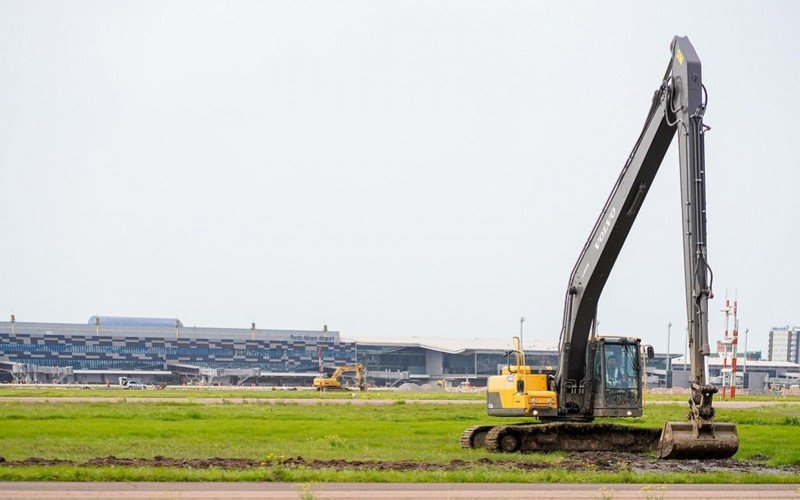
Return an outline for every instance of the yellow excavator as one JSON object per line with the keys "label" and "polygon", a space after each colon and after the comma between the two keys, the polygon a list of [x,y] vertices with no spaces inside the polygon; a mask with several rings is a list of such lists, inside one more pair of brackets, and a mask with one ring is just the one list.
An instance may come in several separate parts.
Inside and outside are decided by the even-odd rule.
{"label": "yellow excavator", "polygon": [[[584,451],[636,451],[657,450],[660,458],[729,458],[737,452],[739,441],[735,424],[716,422],[712,404],[717,388],[706,381],[705,359],[711,352],[708,337],[708,300],[712,297],[713,276],[707,261],[704,135],[710,128],[703,123],[708,98],[701,76],[701,63],[687,37],[674,37],[671,46],[671,57],[664,78],[653,96],[645,125],[572,271],[565,296],[558,369],[554,375],[532,373],[517,338],[512,355],[516,360],[487,382],[487,412],[490,416],[536,417],[539,422],[492,426],[476,425],[462,433],[461,445],[468,448],[481,447],[500,452],[565,450]],[[662,429],[647,429],[620,425],[589,423],[598,417],[637,417],[642,415],[643,352],[639,338],[600,336],[596,335],[597,309],[601,293],[658,170],[676,133],[679,149],[685,285],[691,373],[688,421],[665,423]],[[645,350],[650,358],[653,354],[651,346]]]}
{"label": "yellow excavator", "polygon": [[320,391],[334,390],[350,390],[342,385],[341,378],[342,374],[355,372],[357,385],[358,389],[362,391],[366,389],[364,381],[364,368],[362,363],[352,365],[344,365],[336,368],[330,377],[319,377],[312,379],[313,387]]}

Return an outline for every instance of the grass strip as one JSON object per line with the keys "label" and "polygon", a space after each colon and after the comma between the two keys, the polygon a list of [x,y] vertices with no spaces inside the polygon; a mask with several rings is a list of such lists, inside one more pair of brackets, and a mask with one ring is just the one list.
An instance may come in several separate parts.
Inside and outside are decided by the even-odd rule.
{"label": "grass strip", "polygon": [[493,483],[498,482],[520,483],[535,482],[560,483],[625,483],[648,484],[658,483],[691,484],[717,483],[756,484],[800,484],[800,474],[732,473],[728,472],[666,473],[644,473],[633,471],[612,472],[569,471],[558,467],[539,471],[526,471],[503,468],[482,467],[451,471],[388,471],[341,469],[322,469],[267,467],[249,470],[150,468],[118,467],[86,467],[64,466],[15,468],[0,466],[0,481],[59,481],[82,482],[116,481],[131,482],[215,482],[219,481],[294,482],[459,482]]}
{"label": "grass strip", "polygon": [[317,391],[307,390],[289,391],[285,390],[249,389],[181,388],[158,390],[153,389],[141,390],[128,390],[115,387],[108,388],[94,387],[85,390],[80,386],[48,387],[0,387],[0,399],[4,397],[31,397],[54,398],[66,397],[131,398],[205,398],[230,399],[235,398],[258,399],[328,399],[403,400],[462,400],[481,401],[485,399],[484,392],[404,391],[375,390],[371,391],[334,391],[321,393]]}

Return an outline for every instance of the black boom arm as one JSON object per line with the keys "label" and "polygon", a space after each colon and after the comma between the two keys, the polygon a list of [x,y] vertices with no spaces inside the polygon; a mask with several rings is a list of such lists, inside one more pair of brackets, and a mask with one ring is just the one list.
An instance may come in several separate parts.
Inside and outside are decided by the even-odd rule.
{"label": "black boom arm", "polygon": [[700,61],[687,37],[675,37],[671,43],[672,56],[662,83],[655,93],[643,129],[616,182],[571,274],[566,296],[560,344],[561,357],[556,382],[562,409],[571,413],[591,413],[591,401],[580,396],[583,386],[589,382],[591,371],[587,365],[587,349],[602,291],[676,131],[679,138],[687,309],[692,349],[692,374],[694,384],[705,385],[703,373],[703,356],[708,354],[707,302],[710,291],[707,281],[705,191],[703,133],[705,129],[702,120],[705,109],[704,90],[702,85]]}

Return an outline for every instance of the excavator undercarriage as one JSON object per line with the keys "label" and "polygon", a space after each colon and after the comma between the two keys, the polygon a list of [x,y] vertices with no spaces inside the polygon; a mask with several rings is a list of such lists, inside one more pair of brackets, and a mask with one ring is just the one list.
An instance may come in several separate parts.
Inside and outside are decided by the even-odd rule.
{"label": "excavator undercarriage", "polygon": [[491,452],[506,453],[520,452],[525,453],[563,451],[595,451],[638,453],[657,452],[658,458],[673,459],[722,459],[731,457],[738,449],[738,433],[734,423],[714,423],[705,428],[697,429],[692,422],[665,422],[663,428],[638,427],[625,425],[567,422],[546,423],[542,422],[524,422],[505,425],[478,425],[467,428],[461,436],[461,447],[467,449],[484,449]]}
{"label": "excavator undercarriage", "polygon": [[525,422],[516,424],[492,426],[474,426],[465,430],[461,438],[462,448],[484,448],[489,451],[508,453],[516,452],[593,451],[626,452],[635,453],[653,451],[657,449],[661,432],[659,428],[648,428],[611,424],[580,423],[574,422],[536,423]]}

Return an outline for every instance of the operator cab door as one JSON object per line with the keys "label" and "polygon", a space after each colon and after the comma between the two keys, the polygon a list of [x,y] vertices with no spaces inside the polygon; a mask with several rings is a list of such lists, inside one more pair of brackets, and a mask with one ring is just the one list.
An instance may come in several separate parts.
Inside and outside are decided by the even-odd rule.
{"label": "operator cab door", "polygon": [[640,344],[638,339],[617,338],[599,339],[594,358],[594,389],[595,395],[594,416],[641,416],[642,412],[641,389],[641,359]]}

